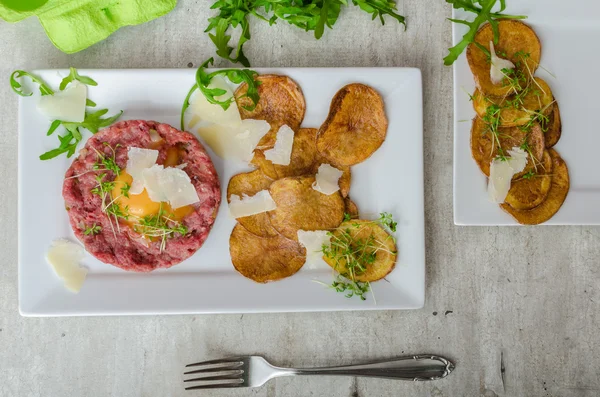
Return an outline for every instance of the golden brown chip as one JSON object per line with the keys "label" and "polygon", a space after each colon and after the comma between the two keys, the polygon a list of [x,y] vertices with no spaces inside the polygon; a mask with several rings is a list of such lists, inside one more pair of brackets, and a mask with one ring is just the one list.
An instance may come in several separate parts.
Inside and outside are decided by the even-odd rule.
{"label": "golden brown chip", "polygon": [[[474,159],[483,173],[489,177],[490,167],[491,161],[498,156],[498,144],[495,142],[496,138],[486,123],[477,116],[473,121],[471,132],[471,151]],[[534,124],[529,132],[524,131],[518,127],[502,127],[498,129],[497,138],[500,142],[500,146],[505,153],[514,147],[519,147],[526,142],[529,147],[530,154],[534,156],[537,161],[542,158],[545,148],[544,136],[541,128],[538,124]],[[515,175],[514,179],[518,178],[530,171],[533,166],[533,159],[529,156],[527,168],[521,173]]]}
{"label": "golden brown chip", "polygon": [[[353,280],[364,282],[371,282],[379,280],[386,276],[394,269],[397,256],[395,241],[390,235],[377,224],[372,221],[364,220],[351,220],[343,222],[333,233],[332,241],[337,241],[339,245],[332,245],[331,253],[327,253],[323,258],[333,269],[345,277]],[[364,272],[356,271],[353,276],[348,268],[346,256],[343,252],[347,247],[352,251],[360,251],[353,259],[362,265],[364,261],[359,257],[375,253],[375,260],[371,263],[367,264]]]}
{"label": "golden brown chip", "polygon": [[260,98],[256,107],[251,111],[243,108],[252,106],[252,102],[249,97],[244,97],[247,91],[247,84],[244,83],[239,86],[235,93],[236,100],[240,113],[242,119],[254,119],[267,121],[271,126],[270,131],[262,138],[256,149],[268,149],[273,148],[276,140],[276,135],[280,127],[287,124],[292,130],[297,131],[303,120],[306,106],[304,97],[301,88],[290,77],[279,75],[259,75],[256,79],[261,83],[258,87],[258,91]]}
{"label": "golden brown chip", "polygon": [[505,203],[518,210],[528,210],[536,207],[542,203],[547,197],[550,190],[552,179],[552,168],[553,166],[552,159],[547,151],[545,151],[541,162],[537,166],[537,171],[533,170],[525,176],[518,179],[512,182],[511,187],[505,200]]}
{"label": "golden brown chip", "polygon": [[317,148],[321,155],[332,164],[349,166],[360,163],[368,158],[379,148],[386,138],[388,123],[385,113],[383,100],[379,94],[371,87],[361,84],[350,84],[338,91],[332,100],[328,117],[319,130],[317,141]]}
{"label": "golden brown chip", "polygon": [[[260,191],[268,189],[273,180],[260,172],[260,170],[256,170],[251,172],[234,175],[230,180],[227,189],[227,199],[229,203],[231,195],[237,195],[240,197],[245,194],[252,196]],[[278,232],[274,229],[270,222],[267,212],[240,218],[236,220],[250,232],[258,236],[267,237],[277,236]]]}
{"label": "golden brown chip", "polygon": [[359,217],[359,210],[356,204],[348,197],[347,196],[344,200],[345,206],[345,214],[346,214],[351,217],[349,218],[352,219],[358,219]]}
{"label": "golden brown chip", "polygon": [[313,173],[313,165],[317,157],[316,140],[317,130],[310,128],[301,128],[295,132],[290,162],[287,166],[275,164],[266,159],[262,151],[256,149],[252,163],[256,166],[266,175],[274,179],[278,179],[291,176],[299,176]]}
{"label": "golden brown chip", "polygon": [[297,230],[309,231],[333,229],[340,225],[344,216],[345,204],[339,191],[329,195],[323,194],[311,188],[316,178],[312,176],[301,176],[284,178],[273,182],[269,189],[271,196],[277,205],[276,209],[268,212],[273,227],[285,237],[297,241]]}
{"label": "golden brown chip", "polygon": [[492,98],[483,95],[478,88],[473,95],[473,105],[475,110],[480,117],[484,118],[490,106],[496,105],[500,108],[499,115],[500,126],[507,127],[524,125],[530,122],[533,116],[538,112],[546,116],[552,112],[554,99],[551,89],[545,81],[536,77],[524,95],[518,99],[513,96],[502,98]]}
{"label": "golden brown chip", "polygon": [[279,235],[274,237],[260,237],[251,233],[238,223],[232,231],[229,242],[231,260],[236,270],[246,277],[260,283],[279,280],[295,274],[305,263],[306,251],[297,243]]}
{"label": "golden brown chip", "polygon": [[348,166],[344,166],[333,164],[324,158],[317,154],[317,158],[313,166],[311,174],[317,174],[319,167],[323,164],[328,164],[344,172],[343,173],[338,182],[342,196],[343,197],[347,197],[350,191],[351,185],[351,168]]}
{"label": "golden brown chip", "polygon": [[[541,54],[541,43],[534,30],[522,22],[514,20],[501,20],[498,22],[499,38],[498,43],[494,45],[496,53],[499,57],[509,60],[515,64],[518,71],[528,78],[533,76],[539,65]],[[467,59],[477,86],[486,96],[497,97],[504,97],[511,94],[512,88],[506,82],[496,85],[492,83],[490,75],[490,62],[488,54],[490,49],[490,43],[493,39],[492,26],[488,23],[477,32],[474,41],[486,49],[488,53],[484,52],[474,43],[470,44],[467,49]]]}
{"label": "golden brown chip", "polygon": [[542,124],[543,130],[544,130],[546,147],[551,148],[555,146],[560,139],[562,131],[562,126],[559,107],[556,101],[553,105],[552,113],[548,117],[548,122],[546,125]]}
{"label": "golden brown chip", "polygon": [[557,152],[553,149],[549,149],[549,153],[552,159],[553,164],[552,181],[549,193],[545,201],[538,206],[530,210],[520,211],[513,208],[507,204],[501,204],[501,208],[512,216],[520,223],[526,225],[536,225],[547,221],[553,217],[560,209],[568,193],[570,185],[569,175],[567,165]]}

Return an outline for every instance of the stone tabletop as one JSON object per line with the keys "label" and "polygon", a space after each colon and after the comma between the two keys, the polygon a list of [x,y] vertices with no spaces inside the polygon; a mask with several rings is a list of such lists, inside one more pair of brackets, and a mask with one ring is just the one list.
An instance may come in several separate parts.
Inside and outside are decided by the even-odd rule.
{"label": "stone tabletop", "polygon": [[[0,127],[0,248],[0,396],[222,396],[301,397],[305,396],[350,397],[590,396],[600,396],[600,227],[533,227],[513,228],[453,226],[452,217],[452,69],[442,65],[442,58],[451,41],[450,8],[443,0],[402,0],[398,9],[408,18],[408,30],[391,21],[382,27],[357,10],[345,9],[337,25],[319,41],[282,23],[273,27],[258,22],[252,24],[252,39],[245,52],[256,67],[412,66],[422,69],[424,84],[424,126],[427,269],[426,304],[422,310],[369,312],[71,318],[23,318],[18,314],[17,289],[17,97],[11,92],[7,79],[13,69],[58,68],[193,68],[215,52],[204,30],[209,10],[207,0],[181,0],[172,14],[141,26],[122,29],[103,42],[77,54],[67,55],[52,47],[35,17],[17,24],[0,23]],[[302,366],[350,363],[407,354],[436,353],[457,361],[456,371],[445,380],[426,383],[344,378],[280,378],[259,389],[224,390],[200,393],[183,392],[181,371],[185,363],[229,355],[260,353],[277,364]]]}

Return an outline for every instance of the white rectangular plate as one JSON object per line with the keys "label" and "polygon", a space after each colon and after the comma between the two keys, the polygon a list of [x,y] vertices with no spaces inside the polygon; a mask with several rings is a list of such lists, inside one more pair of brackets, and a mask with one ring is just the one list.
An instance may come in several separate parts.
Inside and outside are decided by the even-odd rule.
{"label": "white rectangular plate", "polygon": [[[600,3],[583,0],[564,1],[560,0],[514,0],[508,2],[507,14],[528,15],[526,22],[534,28],[542,43],[542,54],[541,65],[552,73],[554,77],[540,68],[536,74],[548,82],[560,107],[563,131],[561,139],[555,147],[569,167],[571,187],[565,203],[557,214],[545,224],[552,225],[600,225],[600,174],[597,163],[600,136],[597,132],[597,93],[600,89],[600,75],[595,61],[599,57],[588,49],[597,48],[600,41]],[[456,225],[517,225],[514,219],[488,200],[486,189],[487,181],[472,158],[470,150],[470,121],[475,115],[468,94],[476,88],[464,53],[454,65],[454,220]],[[453,43],[460,41],[467,28],[463,25],[453,24]],[[455,10],[454,18],[473,20],[473,14]]]}
{"label": "white rectangular plate", "polygon": [[[352,168],[352,186],[350,195],[357,204],[363,216],[376,217],[383,211],[391,212],[397,218],[399,259],[395,269],[384,281],[373,283],[376,302],[370,297],[364,302],[356,298],[350,299],[314,281],[332,282],[332,269],[302,270],[290,278],[264,285],[246,279],[234,270],[229,254],[229,235],[236,221],[229,216],[227,205],[222,203],[213,229],[203,247],[189,259],[167,270],[158,270],[148,274],[130,273],[100,262],[88,254],[83,262],[90,272],[79,295],[67,291],[44,258],[46,250],[54,239],[67,237],[77,242],[70,228],[61,193],[64,173],[72,161],[62,157],[42,162],[37,157],[57,144],[57,136],[45,137],[49,122],[36,111],[35,98],[21,98],[19,105],[19,301],[21,314],[28,316],[260,312],[401,309],[421,308],[424,302],[424,223],[422,125],[422,87],[420,70],[407,68],[379,68],[375,69],[256,69],[260,73],[274,73],[288,75],[301,85],[307,104],[303,126],[318,128],[327,115],[331,98],[345,83],[360,82],[373,86],[384,98],[389,124],[387,139],[380,149],[367,161]],[[168,123],[179,128],[179,114],[184,97],[194,81],[194,70],[80,70],[81,74],[94,78],[99,86],[90,88],[89,95],[101,108],[109,108],[112,114],[122,109],[125,113],[121,119],[147,119]],[[210,153],[219,174],[223,194],[231,176],[249,169],[223,160]],[[44,80],[56,87],[66,71],[37,71]]]}

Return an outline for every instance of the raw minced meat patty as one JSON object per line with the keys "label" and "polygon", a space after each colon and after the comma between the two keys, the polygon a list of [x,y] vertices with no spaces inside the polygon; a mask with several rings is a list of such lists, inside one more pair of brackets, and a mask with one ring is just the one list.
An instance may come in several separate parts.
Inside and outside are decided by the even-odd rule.
{"label": "raw minced meat patty", "polygon": [[[204,148],[192,134],[180,131],[168,125],[150,121],[132,120],[117,123],[110,127],[99,132],[89,139],[66,173],[63,188],[63,194],[71,225],[77,237],[91,254],[103,262],[108,263],[129,271],[145,272],[160,268],[167,268],[177,264],[189,257],[199,249],[207,238],[215,219],[220,202],[220,187],[218,177],[212,162]],[[116,152],[115,159],[117,164],[123,171],[126,167],[129,147],[149,148],[159,150],[158,164],[163,164],[167,157],[168,148],[176,146],[179,150],[179,163],[186,166],[183,169],[189,176],[197,192],[200,201],[193,205],[193,211],[182,219],[181,223],[187,227],[188,232],[184,235],[177,234],[167,239],[165,247],[161,251],[161,239],[147,240],[134,230],[128,223],[120,222],[118,232],[113,218],[112,224],[101,208],[102,200],[99,195],[92,193],[92,189],[97,186],[96,175],[107,172],[104,181],[112,181],[116,176],[112,171],[94,171],[94,165],[98,163],[99,156],[97,152],[103,153],[107,158],[113,157],[112,149]],[[84,235],[85,228],[96,224],[102,228],[97,234]],[[162,146],[157,148],[155,142],[158,137],[150,135],[150,130],[155,130],[163,140]]]}

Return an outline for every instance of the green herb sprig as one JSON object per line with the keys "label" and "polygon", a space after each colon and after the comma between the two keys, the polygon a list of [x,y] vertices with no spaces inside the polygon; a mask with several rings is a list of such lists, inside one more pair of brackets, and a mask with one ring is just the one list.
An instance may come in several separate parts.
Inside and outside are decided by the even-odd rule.
{"label": "green herb sprig", "polygon": [[225,111],[237,99],[233,96],[223,99],[217,98],[227,94],[226,90],[219,88],[210,88],[209,86],[212,80],[215,76],[221,75],[225,77],[234,84],[246,83],[247,87],[247,92],[240,98],[249,97],[253,104],[242,107],[249,111],[254,110],[259,100],[258,86],[260,85],[260,81],[256,80],[258,73],[252,70],[246,69],[222,69],[209,73],[205,70],[214,63],[214,58],[208,58],[198,69],[195,76],[196,82],[187,94],[182,107],[180,119],[181,130],[185,130],[185,111],[190,107],[190,99],[193,93],[199,89],[209,103],[221,106]]}
{"label": "green herb sprig", "polygon": [[88,227],[85,227],[84,234],[85,235],[89,235],[93,236],[100,233],[102,229],[102,227],[101,226],[96,224],[97,223],[93,223],[93,225]]}
{"label": "green herb sprig", "polygon": [[134,226],[134,230],[147,238],[159,238],[161,242],[160,247],[160,251],[162,252],[166,245],[167,239],[175,237],[177,235],[185,236],[188,232],[187,227],[179,222],[169,217],[171,216],[163,209],[162,202],[161,204],[158,213],[153,215],[149,215],[139,219],[137,224]]}
{"label": "green herb sprig", "polygon": [[[336,234],[329,232],[330,242],[322,246],[323,255],[335,263],[343,262],[347,271],[343,273],[337,273],[330,287],[338,292],[345,293],[345,296],[349,298],[356,296],[362,300],[366,300],[366,295],[370,290],[370,283],[357,280],[357,277],[365,273],[369,267],[375,262],[377,253],[381,251],[385,251],[390,252],[384,245],[382,241],[378,241],[371,233],[367,238],[363,239],[356,238],[353,234],[357,229],[364,226],[357,222],[352,224],[344,230],[338,230]],[[395,232],[397,228],[397,224],[390,213],[383,212],[377,220],[370,222],[374,225],[382,226],[389,233]],[[344,218],[346,221],[350,219],[350,214],[345,214]],[[396,240],[390,234],[388,238]]]}
{"label": "green herb sprig", "polygon": [[[349,0],[217,0],[210,8],[218,10],[218,14],[208,19],[209,24],[206,30],[217,49],[217,55],[234,63],[240,63],[244,66],[249,67],[250,63],[243,51],[243,45],[251,39],[249,20],[250,15],[271,25],[281,20],[305,31],[314,31],[315,39],[320,39],[323,35],[326,27],[332,29],[338,19],[342,6],[348,6]],[[405,25],[405,18],[397,13],[396,1],[390,0],[352,0],[353,5],[370,14],[373,19],[379,18],[383,25],[385,21],[384,16],[388,15]],[[236,48],[229,45],[231,38],[231,29],[241,28],[241,34]]]}
{"label": "green herb sprig", "polygon": [[[99,129],[109,126],[113,123],[122,115],[123,111],[111,117],[103,118],[108,112],[108,108],[92,112],[86,110],[83,122],[77,123],[58,120],[54,120],[51,124],[46,134],[48,136],[52,135],[60,126],[64,127],[66,133],[63,135],[58,135],[59,143],[58,147],[40,155],[40,160],[48,160],[56,157],[64,153],[70,158],[74,154],[79,143],[83,139],[81,129],[87,129],[93,134],[97,133]],[[55,95],[54,90],[40,78],[28,72],[21,70],[15,70],[10,77],[10,85],[14,92],[21,96],[31,96],[32,94],[23,91],[22,84],[16,80],[25,77],[31,79],[34,83],[38,84],[40,89],[41,95]],[[83,76],[78,73],[76,68],[71,67],[69,75],[62,79],[59,87],[60,91],[65,90],[69,83],[76,81],[91,86],[97,86],[97,82],[88,76]],[[96,103],[86,98],[86,106],[91,107],[95,107]]]}
{"label": "green herb sprig", "polygon": [[[454,9],[462,9],[477,15],[473,21],[449,18],[451,22],[465,25],[469,27],[468,31],[457,45],[449,49],[449,53],[444,59],[444,65],[452,65],[464,51],[469,44],[473,43],[477,32],[482,24],[489,22],[492,28],[494,36],[494,43],[497,44],[499,38],[498,19],[526,19],[526,16],[519,16],[502,14],[506,7],[506,0],[446,0],[446,2],[452,5]],[[500,7],[498,12],[492,11],[498,2],[499,1]]]}

